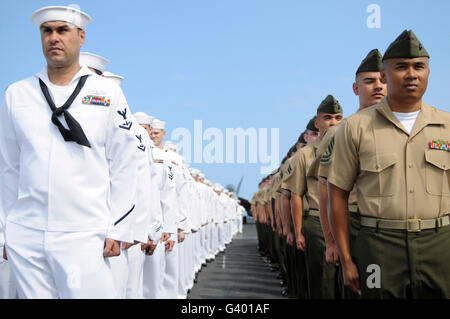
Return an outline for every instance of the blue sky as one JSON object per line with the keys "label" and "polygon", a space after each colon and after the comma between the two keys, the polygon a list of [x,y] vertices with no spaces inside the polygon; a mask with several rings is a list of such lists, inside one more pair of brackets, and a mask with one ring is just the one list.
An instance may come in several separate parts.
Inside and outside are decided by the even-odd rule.
{"label": "blue sky", "polygon": [[[317,107],[326,95],[333,94],[344,108],[344,116],[353,113],[359,106],[351,88],[355,72],[361,61],[372,48],[379,48],[382,52],[405,29],[413,29],[430,54],[431,76],[425,102],[450,112],[450,102],[447,94],[450,87],[450,18],[450,0],[421,1],[411,0],[381,1],[345,0],[341,1],[259,0],[173,0],[169,1],[137,0],[127,1],[109,0],[48,1],[34,0],[0,0],[0,35],[3,42],[0,54],[0,89],[5,89],[9,84],[39,72],[45,66],[38,29],[30,22],[31,13],[43,6],[77,4],[95,20],[86,30],[87,40],[82,50],[102,55],[111,61],[107,70],[125,77],[122,87],[133,112],[144,111],[167,122],[168,137],[175,128],[184,127],[194,132],[194,120],[202,120],[203,128],[216,127],[225,134],[226,128],[279,128],[279,159],[281,160],[315,112]],[[203,171],[211,181],[236,185],[244,175],[241,196],[251,197],[263,175],[259,172],[261,163],[231,164],[192,164]],[[368,28],[366,21],[371,13],[365,11],[370,4],[377,4],[381,10],[381,28]]]}

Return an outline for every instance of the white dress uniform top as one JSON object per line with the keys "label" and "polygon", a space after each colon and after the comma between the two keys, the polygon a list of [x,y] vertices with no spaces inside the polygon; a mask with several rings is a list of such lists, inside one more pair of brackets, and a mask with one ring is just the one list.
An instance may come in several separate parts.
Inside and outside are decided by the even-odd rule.
{"label": "white dress uniform top", "polygon": [[[105,237],[126,242],[133,242],[130,230],[133,220],[131,216],[135,207],[135,200],[137,173],[135,138],[130,132],[134,124],[129,117],[131,113],[121,89],[108,80],[93,74],[84,65],[67,87],[57,87],[49,81],[46,68],[35,76],[13,84],[7,90],[0,112],[0,186],[2,190],[1,209],[6,215],[6,246],[11,256],[10,260],[21,297],[69,297],[96,298],[113,296],[114,288],[108,284],[111,275],[103,256],[103,245]],[[80,124],[91,145],[91,149],[72,142],[65,142],[58,129],[51,121],[52,113],[40,89],[39,78],[46,84],[56,105],[63,105],[74,90],[79,79],[84,75],[88,75],[85,85],[69,109],[70,113]],[[51,292],[53,276],[46,274],[32,276],[42,270],[36,265],[27,265],[17,260],[21,254],[21,244],[28,245],[13,229],[19,230],[25,228],[38,231],[35,236],[45,238],[44,244],[54,255],[53,261],[66,267],[58,267],[54,278],[58,289],[47,295],[44,290]],[[79,275],[79,284],[74,284],[75,289],[70,289],[67,284],[58,284],[70,275],[64,272],[71,270]],[[88,232],[95,234],[84,241],[71,236],[69,232],[82,233],[82,238]],[[23,250],[31,254],[34,248],[30,246]],[[58,233],[63,233],[61,240],[57,241]],[[89,244],[90,248],[83,251],[84,244]]]}
{"label": "white dress uniform top", "polygon": [[[116,85],[83,67],[76,75],[69,86],[63,88],[55,86],[49,81],[46,69],[32,77],[14,84],[8,88],[1,109],[0,145],[2,170],[1,181],[2,189],[6,190],[2,199],[2,210],[6,213],[7,221],[35,229],[50,231],[68,232],[73,231],[105,231],[108,238],[132,243],[130,228],[132,218],[126,218],[134,211],[137,170],[135,146],[135,139],[130,130],[133,124],[129,117],[131,113],[121,89]],[[91,145],[90,149],[71,142],[65,142],[57,128],[51,121],[52,113],[39,87],[39,78],[48,86],[56,105],[62,105],[74,90],[79,77],[89,75],[87,82],[70,108],[70,113],[81,125]],[[93,95],[100,95],[103,100],[101,105],[94,101]]]}

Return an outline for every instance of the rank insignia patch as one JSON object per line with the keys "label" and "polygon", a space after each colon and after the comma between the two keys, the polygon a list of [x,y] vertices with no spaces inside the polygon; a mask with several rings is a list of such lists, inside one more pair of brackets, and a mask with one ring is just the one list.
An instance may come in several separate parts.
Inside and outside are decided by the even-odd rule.
{"label": "rank insignia patch", "polygon": [[131,122],[133,121],[128,121],[124,122],[121,126],[120,124],[119,127],[126,130],[130,130],[131,127],[133,123]]}
{"label": "rank insignia patch", "polygon": [[137,147],[137,148],[142,151],[145,152],[146,148],[145,145],[142,144]]}
{"label": "rank insignia patch", "polygon": [[327,164],[330,160],[333,152],[334,146],[334,135],[328,146],[326,151],[323,155],[320,162],[324,164]]}
{"label": "rank insignia patch", "polygon": [[444,140],[438,139],[439,140],[434,140],[430,142],[429,143],[429,148],[432,149],[439,150],[450,151],[449,143],[448,140]]}
{"label": "rank insignia patch", "polygon": [[287,169],[287,175],[290,175],[292,172],[292,168],[290,163]]}
{"label": "rank insignia patch", "polygon": [[89,105],[96,105],[108,107],[110,106],[110,99],[106,99],[106,97],[104,96],[90,95],[88,95],[82,98],[82,104]]}
{"label": "rank insignia patch", "polygon": [[160,159],[162,160],[158,159],[155,159],[154,162],[157,163],[163,164],[164,162],[164,160]]}
{"label": "rank insignia patch", "polygon": [[172,167],[170,166],[168,166],[170,172],[169,172],[168,176],[170,180],[173,180],[174,176],[174,173],[172,171]]}
{"label": "rank insignia patch", "polygon": [[122,116],[123,120],[127,120],[127,110],[126,108],[122,111],[117,111],[118,114]]}

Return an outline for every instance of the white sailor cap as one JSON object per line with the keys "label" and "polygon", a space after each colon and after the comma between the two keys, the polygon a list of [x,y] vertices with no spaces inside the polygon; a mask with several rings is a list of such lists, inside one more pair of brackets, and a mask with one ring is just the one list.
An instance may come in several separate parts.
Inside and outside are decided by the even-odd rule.
{"label": "white sailor cap", "polygon": [[210,183],[212,182],[207,179],[205,179],[204,182],[205,184],[211,186],[212,184]]}
{"label": "white sailor cap", "polygon": [[193,176],[198,176],[200,172],[199,170],[194,168],[190,168],[190,171]]}
{"label": "white sailor cap", "polygon": [[86,65],[86,66],[97,70],[101,72],[102,73],[104,73],[108,64],[109,64],[109,60],[101,56],[87,52],[80,52],[80,54],[79,61],[80,65]]}
{"label": "white sailor cap", "polygon": [[201,172],[198,174],[199,178],[204,179],[205,179],[205,174]]}
{"label": "white sailor cap", "polygon": [[164,148],[167,149],[175,151],[177,154],[178,150],[178,145],[175,143],[171,141],[168,141],[164,143]]}
{"label": "white sailor cap", "polygon": [[223,190],[223,186],[221,184],[217,183],[215,185],[214,183],[213,189],[214,191],[218,191],[219,192]]}
{"label": "white sailor cap", "polygon": [[93,21],[91,17],[87,14],[81,11],[77,5],[71,5],[69,6],[52,6],[44,7],[34,12],[31,17],[31,21],[39,28],[43,23],[51,21],[64,21],[70,23],[83,30],[87,27],[87,25]]}
{"label": "white sailor cap", "polygon": [[104,73],[103,71],[103,76],[106,78],[111,80],[119,86],[121,86],[122,83],[124,79],[124,77],[114,74],[110,72],[105,71]]}
{"label": "white sailor cap", "polygon": [[161,121],[158,119],[154,119],[152,125],[151,125],[153,129],[154,129],[164,130],[165,129],[165,125],[166,123],[162,121]]}
{"label": "white sailor cap", "polygon": [[183,163],[184,167],[188,168],[189,170],[190,166],[188,163],[187,163]]}
{"label": "white sailor cap", "polygon": [[143,112],[138,112],[134,114],[135,119],[137,120],[138,124],[151,125],[153,121],[154,118],[151,116],[150,116]]}

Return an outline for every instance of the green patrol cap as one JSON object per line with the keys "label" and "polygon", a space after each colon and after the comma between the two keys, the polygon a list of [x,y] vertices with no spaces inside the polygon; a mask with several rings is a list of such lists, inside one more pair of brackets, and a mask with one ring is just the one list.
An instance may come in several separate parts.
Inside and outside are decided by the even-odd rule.
{"label": "green patrol cap", "polygon": [[343,109],[339,103],[332,95],[328,95],[321,103],[316,111],[322,113],[334,114],[343,113]]}
{"label": "green patrol cap", "polygon": [[378,72],[383,68],[382,65],[382,57],[378,49],[374,49],[370,51],[366,57],[361,63],[359,67],[356,72],[356,75],[363,72]]}
{"label": "green patrol cap", "polygon": [[398,37],[395,41],[390,44],[383,57],[383,61],[387,59],[398,58],[408,58],[429,57],[428,53],[412,30],[404,30]]}
{"label": "green patrol cap", "polygon": [[315,124],[315,120],[318,118],[315,116],[308,122],[306,129],[314,132],[319,132],[318,128],[316,128]]}

